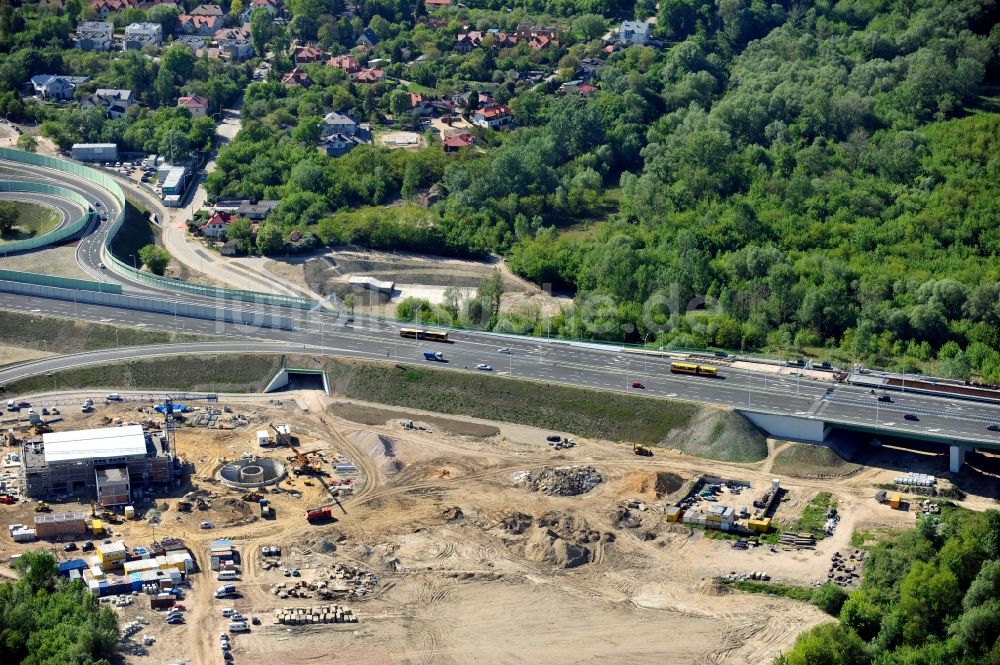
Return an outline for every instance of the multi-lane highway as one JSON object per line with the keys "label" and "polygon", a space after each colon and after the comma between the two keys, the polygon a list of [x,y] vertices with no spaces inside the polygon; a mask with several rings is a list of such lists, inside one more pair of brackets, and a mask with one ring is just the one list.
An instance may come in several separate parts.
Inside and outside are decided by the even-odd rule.
{"label": "multi-lane highway", "polygon": [[[721,378],[713,379],[670,374],[668,360],[660,357],[636,356],[611,348],[474,332],[452,333],[453,344],[443,344],[400,338],[396,324],[359,318],[349,327],[331,313],[311,313],[298,319],[295,330],[285,331],[144,312],[124,311],[108,307],[0,293],[0,309],[55,315],[83,320],[199,334],[219,335],[226,343],[203,343],[118,349],[41,360],[0,369],[0,383],[83,364],[113,362],[128,358],[174,354],[234,352],[301,353],[425,365],[438,369],[504,376],[726,406],[736,409],[817,419],[831,424],[884,430],[886,435],[907,435],[964,441],[986,447],[1000,447],[1000,433],[986,429],[991,423],[1000,423],[1000,405],[982,404],[909,393],[895,394],[891,403],[879,402],[868,390],[847,385],[724,367]],[[441,350],[448,362],[434,363],[423,360],[423,350]],[[475,368],[482,362],[494,368],[489,373]],[[631,388],[634,381],[642,382],[644,389]],[[905,420],[906,413],[920,420]],[[497,351],[509,347],[511,354]]]}
{"label": "multi-lane highway", "polygon": [[[359,317],[353,325],[345,325],[336,313],[281,311],[297,319],[292,330],[263,328],[78,302],[0,293],[0,309],[28,312],[162,330],[219,335],[223,342],[109,350],[41,360],[0,369],[0,384],[23,377],[90,363],[101,363],[152,355],[227,352],[297,352],[406,363],[423,363],[451,371],[469,371],[605,390],[626,391],[653,397],[676,399],[857,429],[1000,449],[1000,432],[988,428],[1000,423],[1000,406],[910,393],[896,394],[891,402],[879,402],[868,389],[825,381],[782,375],[745,368],[725,367],[717,379],[670,374],[668,358],[630,354],[617,348],[471,331],[452,332],[453,344],[444,345],[400,338],[397,324]],[[68,184],[59,172],[39,167],[17,165],[24,177],[53,181],[83,193],[108,220],[93,224],[79,244],[76,260],[96,279],[120,283],[127,292],[180,303],[219,303],[210,298],[155,289],[101,269],[101,251],[118,208],[115,197],[97,185],[79,178]],[[426,349],[443,350],[447,362],[427,363],[421,354]],[[226,307],[262,311],[258,305],[226,303]],[[493,368],[486,373],[475,368],[482,362]],[[632,388],[633,382],[641,382],[643,388]],[[510,353],[499,353],[499,348],[510,348]]]}

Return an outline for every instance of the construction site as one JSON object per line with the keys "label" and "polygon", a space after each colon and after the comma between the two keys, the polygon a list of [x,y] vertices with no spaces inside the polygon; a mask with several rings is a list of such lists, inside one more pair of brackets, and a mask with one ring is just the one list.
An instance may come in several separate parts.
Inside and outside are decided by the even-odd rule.
{"label": "construction site", "polygon": [[[53,432],[20,431],[5,457],[24,455],[30,472],[24,493],[6,466],[4,521],[15,528],[0,532],[0,569],[10,576],[11,557],[39,545],[53,551],[64,566],[121,615],[125,663],[347,660],[356,663],[761,663],[788,648],[800,632],[829,618],[817,608],[777,596],[738,593],[722,583],[727,579],[749,579],[812,587],[828,580],[856,584],[864,556],[850,544],[855,530],[895,530],[913,525],[904,501],[873,489],[900,476],[887,468],[863,467],[840,478],[785,477],[775,470],[776,453],[758,464],[729,464],[697,458],[671,450],[551,436],[533,427],[348,403],[313,390],[270,396],[231,396],[163,414],[144,396],[127,396],[49,425]],[[825,537],[801,539],[795,527],[827,494],[836,502],[839,525]],[[101,441],[131,442],[124,459],[114,459]],[[69,415],[73,394],[47,404]],[[158,476],[152,466],[161,455],[171,471]],[[62,458],[61,441],[73,441],[73,457]],[[87,471],[60,472],[69,459]],[[37,471],[48,450],[51,469]],[[231,632],[221,649],[217,634]],[[913,498],[912,506],[933,509]]]}

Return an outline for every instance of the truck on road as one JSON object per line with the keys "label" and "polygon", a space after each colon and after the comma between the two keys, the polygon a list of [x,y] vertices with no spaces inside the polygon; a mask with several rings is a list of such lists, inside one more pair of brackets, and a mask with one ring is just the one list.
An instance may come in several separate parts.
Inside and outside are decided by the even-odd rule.
{"label": "truck on road", "polygon": [[439,351],[424,351],[423,354],[425,359],[430,361],[434,361],[443,362],[444,358],[443,354]]}

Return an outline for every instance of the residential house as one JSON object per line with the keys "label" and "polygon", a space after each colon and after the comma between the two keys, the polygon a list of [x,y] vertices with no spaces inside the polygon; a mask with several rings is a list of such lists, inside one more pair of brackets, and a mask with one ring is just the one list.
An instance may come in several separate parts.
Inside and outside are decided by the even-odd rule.
{"label": "residential house", "polygon": [[353,79],[356,83],[367,84],[372,84],[381,82],[385,80],[385,74],[384,70],[376,68],[364,69],[356,74]]}
{"label": "residential house", "polygon": [[283,6],[281,0],[251,0],[246,9],[243,16],[244,21],[248,21],[251,13],[258,8],[265,9],[273,17],[281,13]]}
{"label": "residential house", "polygon": [[216,211],[208,219],[208,220],[198,227],[203,236],[211,238],[218,238],[228,231],[229,226],[237,217],[234,215],[226,212]]}
{"label": "residential house", "polygon": [[604,62],[596,58],[586,58],[580,62],[579,66],[575,73],[575,77],[581,80],[588,81],[592,81],[598,78],[597,71]]}
{"label": "residential house", "polygon": [[93,21],[86,21],[79,24],[76,32],[75,41],[76,47],[86,51],[99,51],[101,52],[111,50],[113,46],[113,24],[109,22]]}
{"label": "residential house", "polygon": [[545,35],[537,35],[532,37],[528,41],[529,47],[534,50],[541,50],[549,46],[555,45],[559,44]]}
{"label": "residential house", "polygon": [[596,86],[579,80],[575,80],[562,83],[555,94],[562,96],[569,94],[578,94],[582,96],[587,96],[597,91]]}
{"label": "residential house", "polygon": [[462,93],[456,95],[452,98],[455,105],[464,113],[480,108],[492,105],[493,101],[491,95],[486,92],[472,90]]}
{"label": "residential house", "polygon": [[89,6],[101,19],[106,19],[110,13],[138,6],[140,0],[92,0]]}
{"label": "residential house", "polygon": [[499,129],[509,126],[512,122],[512,115],[510,109],[504,105],[490,105],[475,111],[472,116],[471,122],[476,125],[484,128]]}
{"label": "residential house", "polygon": [[517,35],[499,31],[491,31],[495,38],[494,46],[499,49],[508,48],[513,48],[517,46],[518,40]]}
{"label": "residential house", "polygon": [[424,0],[426,9],[429,11],[453,6],[455,0]]}
{"label": "residential house", "polygon": [[619,28],[618,37],[618,42],[627,45],[646,45],[650,40],[650,31],[651,25],[643,21],[624,21]]}
{"label": "residential house", "polygon": [[232,240],[228,240],[222,245],[221,250],[221,254],[224,256],[234,256],[238,255],[239,241],[234,239]]}
{"label": "residential house", "polygon": [[194,52],[197,59],[206,54],[206,49],[209,53],[212,51],[217,51],[219,49],[209,48],[212,40],[208,37],[194,34],[196,35],[177,35],[173,37],[172,43],[186,46]]}
{"label": "residential house", "polygon": [[191,15],[202,16],[215,16],[222,17],[225,13],[219,5],[213,4],[202,4],[187,13]]}
{"label": "residential house", "polygon": [[177,102],[177,106],[188,110],[194,118],[205,117],[208,111],[209,101],[205,98],[198,95],[192,95],[179,97]]}
{"label": "residential house", "polygon": [[298,46],[293,50],[292,60],[296,65],[311,64],[320,62],[327,58],[323,50],[313,45]]}
{"label": "residential house", "polygon": [[456,37],[455,50],[462,53],[466,53],[470,52],[474,49],[480,47],[484,34],[479,31],[468,31],[466,32],[460,32]]}
{"label": "residential house", "polygon": [[232,28],[220,30],[215,33],[214,38],[221,53],[231,60],[239,62],[249,59],[254,56],[254,49],[249,29],[246,25],[241,28]]}
{"label": "residential house", "polygon": [[83,76],[68,76],[44,74],[33,76],[31,81],[35,94],[43,99],[64,100],[72,98],[77,86],[89,81],[89,77]]}
{"label": "residential house", "polygon": [[413,115],[430,115],[434,113],[435,107],[431,105],[429,100],[424,99],[422,95],[411,93],[409,94],[410,108],[409,113]]}
{"label": "residential house", "polygon": [[125,27],[125,38],[123,46],[125,50],[140,50],[147,46],[151,46],[158,47],[162,45],[163,36],[162,27],[159,23],[147,22],[140,22],[138,23],[133,23]]}
{"label": "residential house", "polygon": [[308,73],[296,66],[292,71],[284,75],[282,79],[282,84],[286,87],[293,87],[298,86],[307,87],[312,83]]}
{"label": "residential house", "polygon": [[81,109],[100,108],[112,119],[118,119],[124,116],[129,108],[136,103],[131,90],[125,89],[97,89],[94,94],[88,95],[81,99]]}
{"label": "residential house", "polygon": [[523,39],[529,39],[533,37],[543,36],[554,42],[557,41],[557,34],[554,28],[536,26],[529,24],[519,24],[516,28],[514,34]]}
{"label": "residential house", "polygon": [[328,136],[324,136],[321,141],[321,146],[329,157],[339,157],[345,155],[355,147],[364,143],[361,139],[356,136],[350,136],[343,134],[337,133]]}
{"label": "residential house", "polygon": [[470,133],[461,131],[446,135],[443,139],[443,148],[446,153],[454,152],[473,145],[474,141],[474,136]]}
{"label": "residential house", "polygon": [[322,132],[323,135],[341,134],[352,137],[358,133],[358,124],[351,118],[344,114],[336,112],[330,112],[324,118]]}
{"label": "residential house", "polygon": [[360,71],[361,67],[358,61],[355,57],[348,55],[341,55],[332,57],[327,61],[326,65],[332,67],[338,68],[343,70],[350,76]]}
{"label": "residential house", "polygon": [[250,201],[244,200],[240,205],[237,212],[238,216],[247,218],[254,221],[261,221],[265,219],[277,208],[280,203],[278,200],[262,200],[255,204],[250,203]]}
{"label": "residential house", "polygon": [[370,49],[374,48],[380,41],[378,37],[371,28],[365,28],[359,36],[356,42]]}
{"label": "residential house", "polygon": [[222,25],[222,17],[217,15],[207,15],[183,14],[178,17],[178,29],[185,34],[195,34],[209,36],[214,34]]}

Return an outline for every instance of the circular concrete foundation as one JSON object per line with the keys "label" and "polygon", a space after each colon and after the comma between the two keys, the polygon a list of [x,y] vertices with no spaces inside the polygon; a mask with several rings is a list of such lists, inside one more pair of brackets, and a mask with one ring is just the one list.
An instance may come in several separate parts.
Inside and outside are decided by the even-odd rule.
{"label": "circular concrete foundation", "polygon": [[218,474],[219,479],[225,484],[232,487],[251,489],[276,484],[285,477],[286,471],[284,464],[276,460],[266,458],[256,457],[256,458],[236,460],[228,463],[222,467]]}

